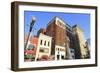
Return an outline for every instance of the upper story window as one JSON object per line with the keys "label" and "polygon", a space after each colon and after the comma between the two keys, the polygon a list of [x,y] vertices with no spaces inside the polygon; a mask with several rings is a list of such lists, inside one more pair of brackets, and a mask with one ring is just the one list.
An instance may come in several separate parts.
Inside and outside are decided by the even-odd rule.
{"label": "upper story window", "polygon": [[58,52],[60,49],[61,48],[58,48]]}
{"label": "upper story window", "polygon": [[40,45],[42,45],[43,41],[42,39],[40,42]]}
{"label": "upper story window", "polygon": [[47,48],[40,48],[40,52],[45,53],[49,53],[49,49]]}
{"label": "upper story window", "polygon": [[49,47],[50,43],[48,40],[48,45]]}
{"label": "upper story window", "polygon": [[46,45],[46,40],[44,43],[45,47]]}

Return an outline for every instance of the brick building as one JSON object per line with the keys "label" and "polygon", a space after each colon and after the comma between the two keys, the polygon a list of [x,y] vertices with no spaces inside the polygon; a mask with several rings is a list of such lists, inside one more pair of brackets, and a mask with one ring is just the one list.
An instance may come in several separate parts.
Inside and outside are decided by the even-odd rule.
{"label": "brick building", "polygon": [[58,60],[65,59],[66,55],[65,43],[66,33],[65,35],[66,31],[65,23],[57,17],[56,17],[50,22],[49,23],[47,27],[47,34],[52,37],[52,46],[51,51],[52,49],[51,54],[54,55],[56,60]]}

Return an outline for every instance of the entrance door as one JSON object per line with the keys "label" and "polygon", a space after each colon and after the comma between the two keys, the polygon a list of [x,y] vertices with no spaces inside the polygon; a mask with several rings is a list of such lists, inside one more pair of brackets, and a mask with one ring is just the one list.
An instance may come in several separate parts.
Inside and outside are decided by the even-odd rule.
{"label": "entrance door", "polygon": [[61,59],[64,59],[64,57],[65,56],[61,55]]}
{"label": "entrance door", "polygon": [[61,59],[60,58],[60,55],[57,55],[57,60]]}

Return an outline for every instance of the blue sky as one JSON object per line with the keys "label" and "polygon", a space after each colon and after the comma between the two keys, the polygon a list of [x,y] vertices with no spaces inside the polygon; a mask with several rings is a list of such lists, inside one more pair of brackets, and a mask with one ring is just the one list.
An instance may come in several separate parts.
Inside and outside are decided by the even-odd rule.
{"label": "blue sky", "polygon": [[50,22],[48,21],[50,21],[56,16],[57,16],[63,20],[63,21],[71,26],[75,26],[73,25],[77,24],[83,29],[84,33],[86,39],[90,38],[90,14],[76,13],[68,13],[54,12],[46,12],[32,11],[24,11],[24,19],[25,29],[25,33],[26,35],[29,31],[30,22],[31,22],[33,15],[36,19],[36,21],[33,27],[33,31],[32,29],[33,35],[36,35],[38,30],[41,28],[46,28],[48,23]]}

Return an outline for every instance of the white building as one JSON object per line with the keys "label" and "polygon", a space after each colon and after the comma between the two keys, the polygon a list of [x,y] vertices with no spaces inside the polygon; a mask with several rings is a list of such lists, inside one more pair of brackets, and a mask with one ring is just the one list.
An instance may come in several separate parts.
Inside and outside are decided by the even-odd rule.
{"label": "white building", "polygon": [[39,59],[43,58],[41,57],[44,56],[48,56],[48,58],[51,54],[51,45],[52,37],[48,36],[44,34],[40,33],[39,35],[39,39],[38,44],[36,55],[36,60]]}
{"label": "white building", "polygon": [[65,57],[65,53],[66,55],[65,51],[65,47],[59,46],[60,45],[55,45],[55,60],[63,60]]}

